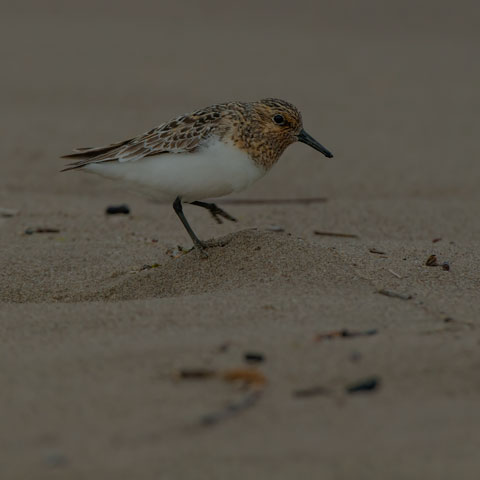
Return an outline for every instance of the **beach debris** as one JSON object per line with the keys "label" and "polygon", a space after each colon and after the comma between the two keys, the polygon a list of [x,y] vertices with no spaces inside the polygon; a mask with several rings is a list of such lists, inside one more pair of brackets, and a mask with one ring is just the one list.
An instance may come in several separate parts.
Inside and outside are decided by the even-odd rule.
{"label": "beach debris", "polygon": [[290,204],[294,204],[307,205],[313,203],[322,203],[327,201],[327,198],[321,197],[315,197],[311,198],[304,198],[282,199],[225,199],[221,202],[227,204],[252,205],[267,205]]}
{"label": "beach debris", "polygon": [[278,225],[270,225],[265,228],[267,231],[278,232],[284,232],[285,230],[285,228]]}
{"label": "beach debris", "polygon": [[263,388],[267,381],[266,377],[259,371],[253,368],[239,368],[220,371],[204,368],[189,368],[187,369],[182,369],[177,373],[176,377],[181,379],[194,380],[202,379],[220,378],[227,382],[239,383],[248,390],[239,400],[230,402],[223,408],[217,411],[203,415],[200,419],[200,424],[206,426],[210,426],[218,423],[244,411],[255,405],[260,398],[263,392]]}
{"label": "beach debris", "polygon": [[244,355],[244,360],[248,363],[260,363],[265,361],[265,357],[263,354],[254,352],[246,352]]}
{"label": "beach debris", "polygon": [[389,272],[396,277],[400,279],[402,278],[399,274],[390,269],[388,269]]}
{"label": "beach debris", "polygon": [[228,403],[225,408],[221,409],[221,410],[204,415],[199,419],[202,426],[211,426],[217,424],[249,409],[255,405],[261,397],[262,393],[262,390],[255,390],[247,393],[239,400]]}
{"label": "beach debris", "polygon": [[55,228],[42,227],[34,228],[28,227],[24,232],[25,235],[31,235],[37,233],[60,233],[60,230]]}
{"label": "beach debris", "polygon": [[359,236],[355,234],[342,233],[334,232],[322,231],[314,230],[314,232],[313,232],[315,235],[324,236],[340,237],[347,238],[359,238]]}
{"label": "beach debris", "polygon": [[[344,391],[348,394],[353,394],[360,393],[371,392],[379,388],[380,384],[380,378],[376,376],[371,376],[346,386]],[[323,386],[314,386],[306,388],[293,391],[293,396],[299,398],[307,398],[317,396],[325,395],[329,395],[333,393],[331,390]]]}
{"label": "beach debris", "polygon": [[331,340],[337,338],[351,338],[363,336],[369,336],[376,335],[379,331],[376,329],[372,329],[361,331],[352,331],[345,329],[341,329],[343,330],[338,330],[325,333],[317,334],[315,337],[315,341]]}
{"label": "beach debris", "polygon": [[216,377],[220,378],[227,382],[235,382],[240,383],[244,386],[249,387],[257,387],[265,385],[267,381],[265,376],[259,371],[253,368],[238,368],[222,371],[205,368],[199,367],[201,368],[184,368],[179,370],[175,376],[181,379],[204,379]]}
{"label": "beach debris", "polygon": [[314,387],[310,387],[302,389],[295,390],[292,395],[299,398],[306,398],[316,396],[324,395],[328,395],[332,392],[331,391],[325,387],[321,386],[312,386]]}
{"label": "beach debris", "polygon": [[187,249],[180,245],[176,245],[178,246],[167,249],[165,253],[169,256],[174,259],[177,259],[186,254],[192,251],[194,247]]}
{"label": "beach debris", "polygon": [[426,266],[434,267],[441,266],[443,270],[448,271],[450,270],[450,266],[448,262],[439,263],[437,257],[433,254],[428,257],[428,258],[425,263]]}
{"label": "beach debris", "polygon": [[265,376],[259,371],[255,369],[251,368],[238,368],[224,371],[221,375],[224,380],[230,382],[240,382],[247,386],[263,386],[267,381]]}
{"label": "beach debris", "polygon": [[120,204],[122,205],[118,205],[108,206],[105,211],[106,214],[109,215],[123,214],[126,215],[130,214],[130,210],[129,206],[125,204]]}
{"label": "beach debris", "polygon": [[214,377],[217,373],[215,370],[203,368],[193,368],[189,369],[188,368],[182,369],[178,372],[178,377],[182,379],[205,379]]}
{"label": "beach debris", "polygon": [[157,263],[153,263],[155,264],[146,264],[141,267],[139,271],[149,270],[151,269],[158,268],[160,265]]}
{"label": "beach debris", "polygon": [[19,210],[0,207],[0,217],[4,217],[7,218],[12,217],[18,214]]}
{"label": "beach debris", "polygon": [[377,293],[390,297],[394,298],[398,298],[404,300],[409,300],[413,298],[413,296],[409,294],[406,294],[400,293],[385,289],[380,289]]}
{"label": "beach debris", "polygon": [[436,238],[435,237],[432,241],[432,243],[436,243],[442,240],[442,238],[440,237]]}
{"label": "beach debris", "polygon": [[364,392],[369,392],[377,389],[380,385],[380,380],[377,376],[373,376],[354,383],[346,387],[346,391],[348,394],[352,394]]}
{"label": "beach debris", "polygon": [[370,247],[369,252],[375,254],[385,255],[385,252],[379,250],[375,248],[371,248]]}

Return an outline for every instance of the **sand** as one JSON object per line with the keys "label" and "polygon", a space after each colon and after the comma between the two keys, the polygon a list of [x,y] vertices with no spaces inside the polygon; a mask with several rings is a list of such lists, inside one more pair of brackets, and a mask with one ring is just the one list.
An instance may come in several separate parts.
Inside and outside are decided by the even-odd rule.
{"label": "sand", "polygon": [[[0,207],[19,211],[0,213],[0,412],[1,479],[238,479],[242,478],[402,479],[479,478],[480,327],[479,102],[478,29],[475,24],[476,2],[290,2],[229,4],[225,2],[88,2],[29,2],[1,7]],[[230,236],[231,242],[202,261],[194,252],[174,258],[166,252],[191,243],[170,205],[155,205],[105,180],[77,172],[58,173],[63,163],[58,157],[77,146],[110,143],[140,133],[180,113],[230,99],[252,100],[268,96],[283,97],[302,108],[306,130],[336,154],[332,161],[301,144],[290,147],[270,175],[234,199],[290,199],[324,197],[327,201],[308,204],[218,203],[240,221],[217,225],[206,211],[187,205],[185,212],[202,239]],[[267,378],[264,385],[240,385],[222,380],[222,372],[238,368],[256,369]],[[259,391],[255,402],[207,427],[200,421],[206,414],[217,413]],[[184,368],[212,369],[219,374],[210,379],[180,380],[177,373]],[[372,335],[318,341],[317,335],[344,329],[354,332],[377,331]],[[345,389],[353,383],[375,377],[377,389],[351,394]],[[125,202],[132,209],[129,216],[105,216],[105,207]],[[266,360],[253,367],[244,361],[245,352],[261,353]],[[314,235],[314,230],[357,235],[353,238]],[[25,234],[27,228],[56,228],[60,232]],[[430,254],[451,268],[424,265]],[[294,392],[318,387],[317,395],[297,396]],[[380,295],[382,288],[403,295],[406,299]]]}

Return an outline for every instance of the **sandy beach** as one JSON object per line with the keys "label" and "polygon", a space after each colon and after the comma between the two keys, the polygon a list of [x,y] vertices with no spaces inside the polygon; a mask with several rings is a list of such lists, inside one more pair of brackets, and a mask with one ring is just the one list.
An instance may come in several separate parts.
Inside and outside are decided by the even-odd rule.
{"label": "sandy beach", "polygon": [[[274,2],[171,2],[32,2],[0,6],[2,74],[0,80],[0,167],[0,409],[2,413],[0,478],[7,480],[44,479],[370,479],[478,479],[480,430],[480,189],[478,28],[475,2]],[[291,146],[272,171],[249,190],[216,202],[240,221],[218,225],[204,210],[186,205],[185,212],[201,239],[231,237],[229,245],[211,250],[205,261],[195,253],[177,254],[192,244],[170,205],[152,203],[106,180],[80,172],[60,173],[65,155],[75,147],[107,144],[136,135],[182,113],[227,100],[253,100],[268,97],[284,98],[301,108],[306,130],[336,155],[330,160],[302,144]],[[108,205],[128,204],[130,215],[105,215]],[[348,234],[336,237],[315,232]]]}

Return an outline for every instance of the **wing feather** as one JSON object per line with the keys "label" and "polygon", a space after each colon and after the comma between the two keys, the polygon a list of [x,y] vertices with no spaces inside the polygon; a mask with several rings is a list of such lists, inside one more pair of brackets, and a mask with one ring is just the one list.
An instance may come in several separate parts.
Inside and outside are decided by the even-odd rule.
{"label": "wing feather", "polygon": [[211,107],[188,115],[184,115],[166,123],[162,124],[147,132],[131,139],[101,147],[88,147],[78,148],[71,154],[61,157],[78,160],[67,165],[62,171],[77,169],[89,164],[114,161],[124,162],[131,161],[137,161],[144,157],[166,153],[185,153],[194,151],[198,148],[220,129],[219,120],[220,114]]}

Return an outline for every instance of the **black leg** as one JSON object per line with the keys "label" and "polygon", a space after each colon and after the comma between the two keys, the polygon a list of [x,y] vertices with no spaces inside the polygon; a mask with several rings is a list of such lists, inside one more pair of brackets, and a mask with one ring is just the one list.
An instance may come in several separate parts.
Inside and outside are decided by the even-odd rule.
{"label": "black leg", "polygon": [[173,207],[175,211],[191,238],[195,246],[202,250],[207,246],[196,236],[196,235],[190,226],[183,212],[183,210],[180,197],[177,197],[173,203]]}
{"label": "black leg", "polygon": [[199,206],[208,210],[216,221],[220,224],[223,223],[222,219],[219,217],[222,217],[233,222],[237,222],[237,219],[230,215],[222,209],[217,206],[217,205],[213,203],[209,203],[198,201],[190,202],[193,205]]}

